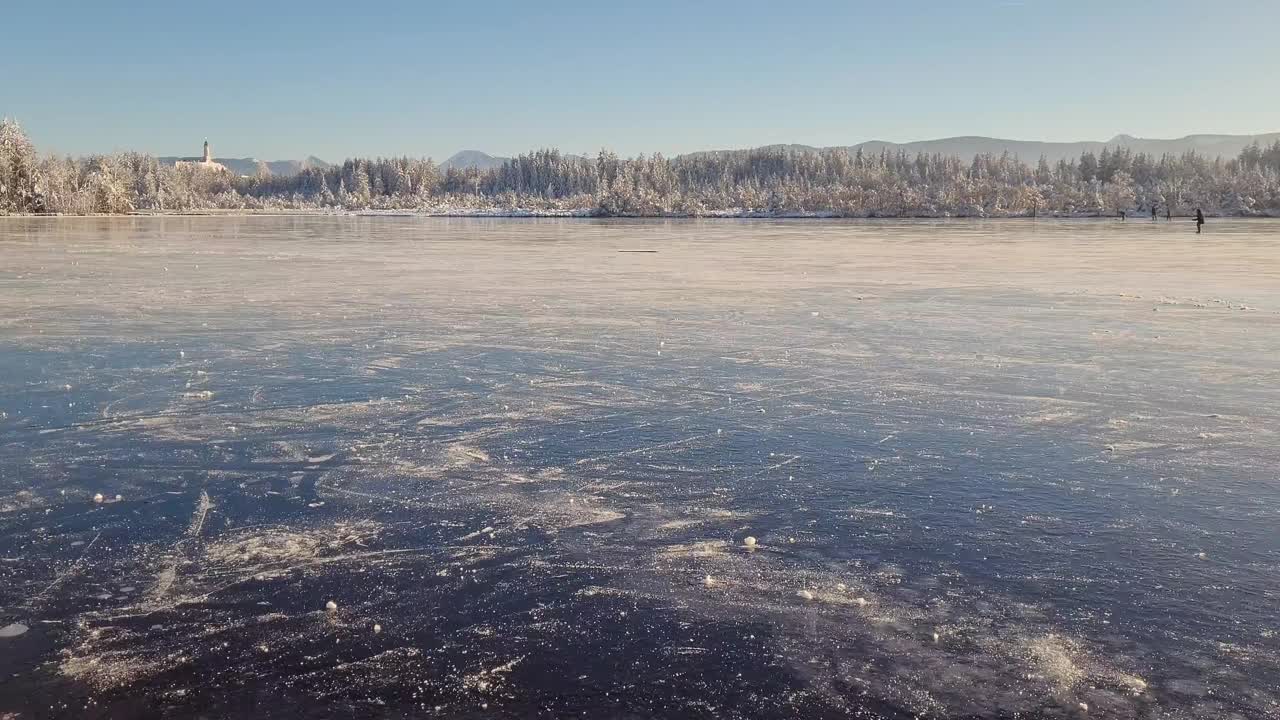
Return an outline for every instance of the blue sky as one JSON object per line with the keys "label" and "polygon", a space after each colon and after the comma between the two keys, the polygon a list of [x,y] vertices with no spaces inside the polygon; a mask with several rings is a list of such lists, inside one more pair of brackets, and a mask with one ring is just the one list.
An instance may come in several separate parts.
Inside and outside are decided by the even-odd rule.
{"label": "blue sky", "polygon": [[1279,131],[1280,0],[975,0],[647,2],[352,2],[124,0],[6,0],[0,14],[5,29],[0,66],[0,115],[18,118],[42,149],[71,153],[133,149],[164,154],[194,154],[207,136],[219,155],[283,159],[313,154],[332,161],[354,155],[430,155],[439,160],[464,147],[508,155],[544,146],[591,154],[605,146],[624,154],[751,146],[779,142],[837,146],[872,139],[900,141],[972,134],[1047,140],[1107,139],[1118,133],[1165,138],[1197,132],[1245,133]]}

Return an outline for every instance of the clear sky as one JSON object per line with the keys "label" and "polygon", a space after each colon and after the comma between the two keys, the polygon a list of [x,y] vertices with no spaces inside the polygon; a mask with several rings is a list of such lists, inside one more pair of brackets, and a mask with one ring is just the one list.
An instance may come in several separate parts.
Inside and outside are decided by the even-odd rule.
{"label": "clear sky", "polygon": [[5,0],[0,9],[0,114],[17,118],[42,149],[71,153],[133,149],[162,154],[196,154],[207,136],[220,156],[296,159],[312,154],[331,161],[354,155],[428,155],[440,160],[462,148],[509,155],[544,146],[591,154],[605,146],[625,154],[753,146],[781,142],[840,146],[871,139],[903,141],[969,134],[1045,140],[1105,140],[1118,133],[1173,138],[1195,132],[1254,133],[1280,130],[1280,0],[736,0],[732,2],[571,0],[454,2],[242,0]]}

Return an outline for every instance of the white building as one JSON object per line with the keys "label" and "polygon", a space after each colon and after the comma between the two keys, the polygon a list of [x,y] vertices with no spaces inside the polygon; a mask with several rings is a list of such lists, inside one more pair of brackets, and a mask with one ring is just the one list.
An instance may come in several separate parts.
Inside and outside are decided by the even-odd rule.
{"label": "white building", "polygon": [[207,139],[204,142],[202,159],[198,161],[194,160],[177,160],[175,166],[190,166],[198,168],[223,172],[230,172],[229,169],[213,160],[211,152],[211,147]]}

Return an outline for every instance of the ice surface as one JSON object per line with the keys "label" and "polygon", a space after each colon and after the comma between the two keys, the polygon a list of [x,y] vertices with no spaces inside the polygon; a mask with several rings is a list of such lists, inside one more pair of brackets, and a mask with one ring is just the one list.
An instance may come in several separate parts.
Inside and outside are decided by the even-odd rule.
{"label": "ice surface", "polygon": [[1280,716],[1280,536],[1280,375],[1280,225],[1224,220],[1199,239],[1176,226],[1090,222],[594,222],[262,217],[256,218],[0,219],[0,626],[34,628],[0,649],[0,716],[245,715],[459,715],[661,717],[1071,717],[1144,718]]}

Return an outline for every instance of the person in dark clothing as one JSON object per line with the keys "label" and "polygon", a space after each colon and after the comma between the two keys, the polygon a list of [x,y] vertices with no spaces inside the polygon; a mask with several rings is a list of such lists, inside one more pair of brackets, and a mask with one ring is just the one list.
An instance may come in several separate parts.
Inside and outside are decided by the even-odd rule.
{"label": "person in dark clothing", "polygon": [[1151,218],[1153,222],[1157,222],[1157,204],[1153,203],[1151,207]]}
{"label": "person in dark clothing", "polygon": [[1197,229],[1197,234],[1201,234],[1202,227],[1205,223],[1205,218],[1201,209],[1197,207],[1195,218]]}
{"label": "person in dark clothing", "polygon": [[1171,205],[1166,205],[1166,220],[1171,222],[1172,216],[1172,210]]}

